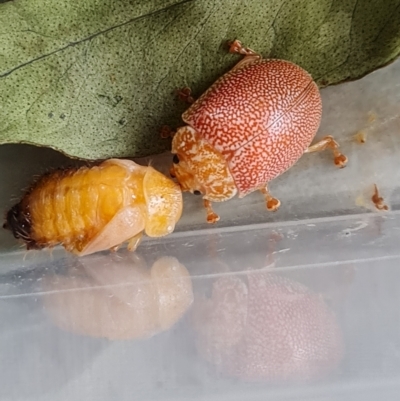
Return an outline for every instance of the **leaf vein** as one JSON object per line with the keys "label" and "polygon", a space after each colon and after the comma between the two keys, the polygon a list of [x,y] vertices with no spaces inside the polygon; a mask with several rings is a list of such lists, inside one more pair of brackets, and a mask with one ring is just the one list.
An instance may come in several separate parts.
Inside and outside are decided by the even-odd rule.
{"label": "leaf vein", "polygon": [[176,7],[183,4],[191,2],[196,0],[183,0],[178,3],[176,3],[149,13],[135,17],[129,20],[117,25],[103,30],[95,33],[89,36],[78,41],[68,43],[68,44],[60,48],[48,53],[42,55],[25,62],[1,74],[0,75],[0,79],[8,76],[18,70],[34,63],[40,61],[65,50],[69,48],[91,40],[99,36],[120,28],[152,15],[158,14],[172,7]]}
{"label": "leaf vein", "polygon": [[[216,7],[215,5],[212,10],[211,9],[210,14],[200,26],[198,31],[188,42],[179,53],[173,62],[172,64],[173,66],[186,50],[198,36],[203,30],[205,25],[206,25],[209,20],[213,15],[213,14]],[[168,76],[170,72],[170,69],[165,75],[158,83],[154,91],[157,92],[157,91],[163,82]]]}

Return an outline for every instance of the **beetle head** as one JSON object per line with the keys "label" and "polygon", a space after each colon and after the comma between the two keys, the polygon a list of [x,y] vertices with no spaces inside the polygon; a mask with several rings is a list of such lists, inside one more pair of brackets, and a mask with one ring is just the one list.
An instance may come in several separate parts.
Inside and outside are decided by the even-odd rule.
{"label": "beetle head", "polygon": [[203,139],[200,136],[192,127],[186,126],[179,129],[174,136],[172,144],[173,164],[170,171],[171,175],[176,178],[181,187],[182,191],[187,191],[196,194],[203,194],[203,198],[215,202],[225,201],[233,197],[237,191],[234,181],[230,172],[226,161],[222,155]]}

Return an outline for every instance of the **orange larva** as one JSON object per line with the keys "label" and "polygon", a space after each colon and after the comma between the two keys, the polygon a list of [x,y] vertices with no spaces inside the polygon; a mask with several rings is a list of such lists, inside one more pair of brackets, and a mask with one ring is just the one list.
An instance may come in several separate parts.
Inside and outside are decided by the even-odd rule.
{"label": "orange larva", "polygon": [[40,249],[61,244],[69,251],[81,256],[108,249],[116,249],[124,242],[129,241],[128,248],[133,251],[140,241],[143,231],[150,237],[160,237],[172,232],[182,213],[182,194],[178,185],[149,166],[141,166],[129,160],[109,159],[94,167],[82,167],[78,169],[57,170],[40,178],[17,204],[8,211],[4,228],[10,229],[16,238],[24,241],[28,249]]}
{"label": "orange larva", "polygon": [[[281,202],[271,196],[266,184],[294,165],[303,154],[328,149],[333,151],[336,165],[344,167],[348,159],[338,151],[338,143],[330,136],[326,137],[312,146],[310,145],[319,127],[322,113],[322,103],[318,87],[309,74],[299,66],[287,61],[275,59],[264,59],[252,50],[242,47],[239,41],[234,41],[229,48],[231,52],[242,54],[246,56],[231,70],[214,83],[181,117],[187,125],[179,129],[174,135],[171,152],[175,155],[171,173],[180,183],[182,190],[203,195],[208,222],[216,222],[219,218],[212,210],[210,202],[219,202],[229,200],[237,194],[240,198],[256,190],[260,190],[264,194],[268,210],[277,210]],[[180,92],[190,98],[190,91]]]}

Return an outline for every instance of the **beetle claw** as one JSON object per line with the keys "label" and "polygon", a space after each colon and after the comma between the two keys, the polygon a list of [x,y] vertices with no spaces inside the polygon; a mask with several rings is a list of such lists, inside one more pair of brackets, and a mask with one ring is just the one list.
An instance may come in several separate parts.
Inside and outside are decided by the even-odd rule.
{"label": "beetle claw", "polygon": [[217,214],[213,212],[214,213],[208,214],[207,215],[207,222],[211,224],[214,224],[220,220],[220,218]]}
{"label": "beetle claw", "polygon": [[304,153],[310,153],[323,151],[328,149],[332,150],[334,157],[334,162],[337,167],[341,168],[345,167],[349,159],[339,151],[339,144],[335,141],[333,137],[329,135],[309,147]]}
{"label": "beetle claw", "polygon": [[274,212],[278,210],[281,204],[281,203],[278,199],[271,197],[270,199],[266,201],[266,206],[268,211]]}
{"label": "beetle claw", "polygon": [[219,221],[220,217],[214,212],[212,208],[211,203],[209,200],[204,200],[204,207],[206,208],[207,214],[207,222],[211,224],[213,224]]}
{"label": "beetle claw", "polygon": [[264,195],[266,203],[266,207],[268,211],[274,212],[278,210],[281,204],[280,200],[276,198],[275,198],[270,194],[267,186],[264,187],[259,190]]}
{"label": "beetle claw", "polygon": [[371,199],[375,206],[378,210],[383,210],[387,211],[389,209],[387,205],[385,203],[383,197],[380,196],[378,189],[376,184],[374,184],[374,193]]}
{"label": "beetle claw", "polygon": [[348,159],[346,156],[337,151],[334,158],[334,162],[337,167],[342,168],[343,168],[347,165]]}

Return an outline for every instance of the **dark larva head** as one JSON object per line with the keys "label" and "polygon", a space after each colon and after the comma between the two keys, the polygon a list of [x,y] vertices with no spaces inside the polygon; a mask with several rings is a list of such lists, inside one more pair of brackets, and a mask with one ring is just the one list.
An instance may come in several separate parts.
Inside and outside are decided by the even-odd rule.
{"label": "dark larva head", "polygon": [[22,239],[26,244],[28,249],[33,249],[37,248],[36,243],[31,237],[31,224],[29,211],[25,210],[21,205],[21,203],[18,203],[9,210],[6,215],[6,220],[4,224],[3,223],[3,228],[11,231],[16,239]]}

